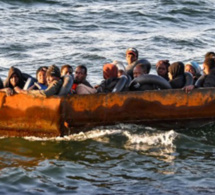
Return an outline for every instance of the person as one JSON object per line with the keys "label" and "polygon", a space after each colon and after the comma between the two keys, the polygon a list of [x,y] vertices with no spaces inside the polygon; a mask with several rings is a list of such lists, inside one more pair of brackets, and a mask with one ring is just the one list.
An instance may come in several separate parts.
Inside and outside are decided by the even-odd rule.
{"label": "person", "polygon": [[76,89],[79,84],[81,84],[85,85],[91,88],[93,88],[90,83],[86,80],[87,74],[87,70],[86,66],[82,65],[80,65],[76,67],[75,72],[74,79],[74,83],[72,87],[73,90],[77,90]]}
{"label": "person", "polygon": [[116,60],[115,60],[111,63],[114,64],[118,69],[118,77],[123,76],[121,75],[126,75],[126,70],[124,65],[123,62]]}
{"label": "person", "polygon": [[185,72],[190,72],[192,74],[193,78],[193,84],[195,84],[195,83],[201,75],[201,71],[200,67],[198,63],[194,61],[189,61],[191,62],[187,62],[185,65]]}
{"label": "person", "polygon": [[97,86],[97,93],[105,93],[112,92],[112,91],[116,85],[119,80],[118,75],[118,69],[116,65],[112,64],[104,64],[103,69],[103,76],[104,80],[102,81],[100,85]]}
{"label": "person", "polygon": [[27,90],[32,90],[32,89],[36,90],[40,89],[45,90],[47,87],[46,76],[46,72],[48,68],[47,66],[41,66],[43,67],[39,67],[36,72],[36,79],[30,76],[28,78],[25,83],[24,87],[20,89]]}
{"label": "person", "polygon": [[66,64],[62,66],[61,69],[61,77],[67,75],[71,75],[72,77],[73,73],[73,69],[72,66],[68,65],[70,64]]}
{"label": "person", "polygon": [[37,97],[49,97],[53,95],[58,95],[63,84],[63,82],[61,78],[60,77],[60,70],[56,65],[53,65],[49,66],[46,73],[46,77],[48,88],[44,90],[23,90],[18,87],[18,86],[13,89],[18,93],[28,94]]}
{"label": "person", "polygon": [[158,75],[162,77],[168,81],[169,81],[168,72],[168,68],[170,65],[169,60],[159,60],[156,64],[156,70]]}
{"label": "person", "polygon": [[205,59],[210,58],[215,58],[215,52],[209,51],[211,52],[207,52],[205,55]]}
{"label": "person", "polygon": [[23,88],[25,84],[25,81],[22,75],[22,72],[17,68],[12,66],[9,70],[8,75],[4,83],[4,88],[9,88],[14,89],[17,85],[19,88]]}
{"label": "person", "polygon": [[169,81],[171,86],[172,86],[173,89],[182,88],[184,87],[186,82],[185,78],[184,69],[184,64],[181,62],[175,62],[171,64],[168,69],[169,73],[168,72],[169,77]]}
{"label": "person", "polygon": [[133,77],[136,78],[142,75],[147,74],[148,74],[147,67],[146,68],[145,64],[140,64],[142,63],[138,64],[134,67],[133,72]]}
{"label": "person", "polygon": [[133,79],[133,69],[135,66],[138,59],[138,54],[139,56],[138,50],[135,48],[128,48],[126,51],[126,60],[128,65],[126,66],[126,70],[127,74],[131,76]]}
{"label": "person", "polygon": [[[139,78],[143,79],[146,77],[144,77],[145,75],[149,75],[149,74],[151,67],[151,65],[147,60],[147,64],[144,58],[143,60],[139,60],[133,70],[133,74],[134,80]],[[148,82],[141,85],[141,86],[136,89],[131,89],[134,90],[142,91],[149,90],[156,90],[160,88],[155,84],[153,82],[149,83]],[[151,75],[154,76],[156,75]]]}
{"label": "person", "polygon": [[202,87],[215,87],[215,59],[213,58],[206,58],[203,64],[203,71],[206,76],[204,78],[202,85]]}
{"label": "person", "polygon": [[35,85],[39,88],[37,89],[41,89],[43,90],[47,89],[47,86],[46,73],[48,69],[48,67],[46,66],[41,66],[43,67],[39,67],[36,72],[37,83],[36,81]]}
{"label": "person", "polygon": [[148,60],[144,59],[139,59],[141,60],[136,61],[132,71],[132,74],[129,73],[131,72],[127,72],[127,73],[131,78],[132,80],[134,78],[133,73],[134,68],[138,65],[141,64],[143,65],[146,72],[144,73],[148,74],[149,74],[149,73],[151,69],[151,64]]}
{"label": "person", "polygon": [[[73,85],[75,86],[74,88],[78,87],[76,86],[78,85],[73,83],[73,81],[74,83],[73,69],[71,65],[67,64],[66,64],[62,66],[61,69],[61,76],[64,81],[64,83],[65,83],[67,79],[67,83],[69,84],[68,82],[72,82],[73,84],[72,85],[70,90],[70,94],[72,94],[76,93],[74,89],[73,90]],[[71,76],[70,78],[67,76]]]}
{"label": "person", "polygon": [[5,92],[7,96],[9,96],[13,95],[14,92],[13,89],[9,88],[10,87],[4,88],[4,87],[3,83],[0,77],[0,92]]}
{"label": "person", "polygon": [[9,70],[8,75],[5,81],[4,83],[3,81],[3,87],[0,91],[5,92],[7,96],[9,96],[14,94],[17,92],[13,89],[16,87],[18,87],[22,89],[24,87],[25,83],[25,81],[21,71],[17,68],[12,66]]}

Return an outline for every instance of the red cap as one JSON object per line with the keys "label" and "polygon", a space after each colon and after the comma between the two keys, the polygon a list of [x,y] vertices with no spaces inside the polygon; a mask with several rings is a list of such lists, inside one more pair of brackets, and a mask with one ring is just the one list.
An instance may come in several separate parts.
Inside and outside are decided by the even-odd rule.
{"label": "red cap", "polygon": [[136,56],[138,59],[138,53],[137,49],[133,48],[129,48],[126,50],[126,54],[132,54]]}

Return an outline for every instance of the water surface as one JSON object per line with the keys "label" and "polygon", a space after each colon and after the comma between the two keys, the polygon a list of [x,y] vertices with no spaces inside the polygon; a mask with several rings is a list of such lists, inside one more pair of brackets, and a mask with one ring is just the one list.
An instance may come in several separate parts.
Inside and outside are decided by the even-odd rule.
{"label": "water surface", "polygon": [[[60,67],[66,63],[76,66],[80,64],[86,65],[88,69],[88,80],[93,84],[98,84],[102,79],[102,64],[121,59],[125,64],[125,52],[128,47],[136,47],[139,51],[140,58],[147,58],[154,65],[159,59],[168,59],[172,62],[194,60],[202,64],[206,52],[214,50],[215,29],[213,25],[215,17],[215,2],[211,0],[155,0],[151,1],[95,0],[88,1],[64,0],[0,0],[0,77],[5,80],[10,66],[15,66],[34,76],[38,66],[55,64]],[[119,194],[215,194],[214,184],[215,178],[214,164],[215,156],[214,145],[215,147],[214,125],[192,129],[188,128],[176,133],[175,128],[164,131],[145,126],[127,125],[122,124],[106,128],[96,128],[85,134],[83,133],[62,138],[45,139],[35,138],[0,138],[0,194]]]}

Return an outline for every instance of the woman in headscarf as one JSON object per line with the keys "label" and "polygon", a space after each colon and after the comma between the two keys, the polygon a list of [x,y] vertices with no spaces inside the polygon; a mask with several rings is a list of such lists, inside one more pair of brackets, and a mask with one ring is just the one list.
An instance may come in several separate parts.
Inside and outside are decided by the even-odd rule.
{"label": "woman in headscarf", "polygon": [[193,84],[195,84],[195,83],[201,75],[201,71],[200,67],[198,63],[194,61],[190,61],[192,62],[187,62],[185,65],[185,72],[190,72],[192,74],[193,78]]}
{"label": "woman in headscarf", "polygon": [[22,89],[24,86],[25,82],[22,74],[20,70],[19,69],[12,66],[9,70],[8,75],[8,76],[3,84],[3,89],[0,89],[0,91],[2,91],[6,93],[6,95],[12,95],[17,92],[13,89],[16,87],[18,87]]}
{"label": "woman in headscarf", "polygon": [[103,78],[106,80],[103,80],[99,86],[97,88],[97,92],[100,93],[104,92],[105,93],[112,92],[112,91],[116,85],[119,80],[118,75],[118,67],[117,69],[116,65],[112,64],[105,64],[103,67]]}
{"label": "woman in headscarf", "polygon": [[185,85],[186,81],[184,71],[184,64],[181,62],[174,62],[174,63],[170,65],[168,69],[169,73],[168,73],[170,82],[170,86],[171,85],[173,89],[179,88],[183,88]]}
{"label": "woman in headscarf", "polygon": [[22,74],[20,70],[19,69],[12,66],[9,70],[8,75],[8,76],[5,81],[4,83],[4,87],[6,88],[10,87],[8,88],[15,89],[13,88],[18,86],[19,88],[23,88],[25,84],[25,82]]}

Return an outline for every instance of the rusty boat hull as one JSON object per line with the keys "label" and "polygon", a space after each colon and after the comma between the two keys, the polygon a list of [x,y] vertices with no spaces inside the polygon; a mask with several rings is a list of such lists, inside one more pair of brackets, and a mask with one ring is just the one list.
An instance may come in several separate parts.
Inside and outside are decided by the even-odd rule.
{"label": "rusty boat hull", "polygon": [[3,93],[0,93],[0,136],[28,136],[51,137],[62,136],[82,131],[86,131],[93,127],[99,126],[112,125],[120,123],[126,123],[145,124],[153,126],[166,126],[175,128],[187,126],[189,124],[198,126],[201,120],[201,124],[215,121],[215,92],[214,88],[205,88],[203,89],[197,89],[188,94],[181,90],[165,90],[155,91],[133,92],[127,92],[103,94],[81,95],[74,95],[66,97],[37,98],[26,95],[20,94],[12,96],[7,96]]}

